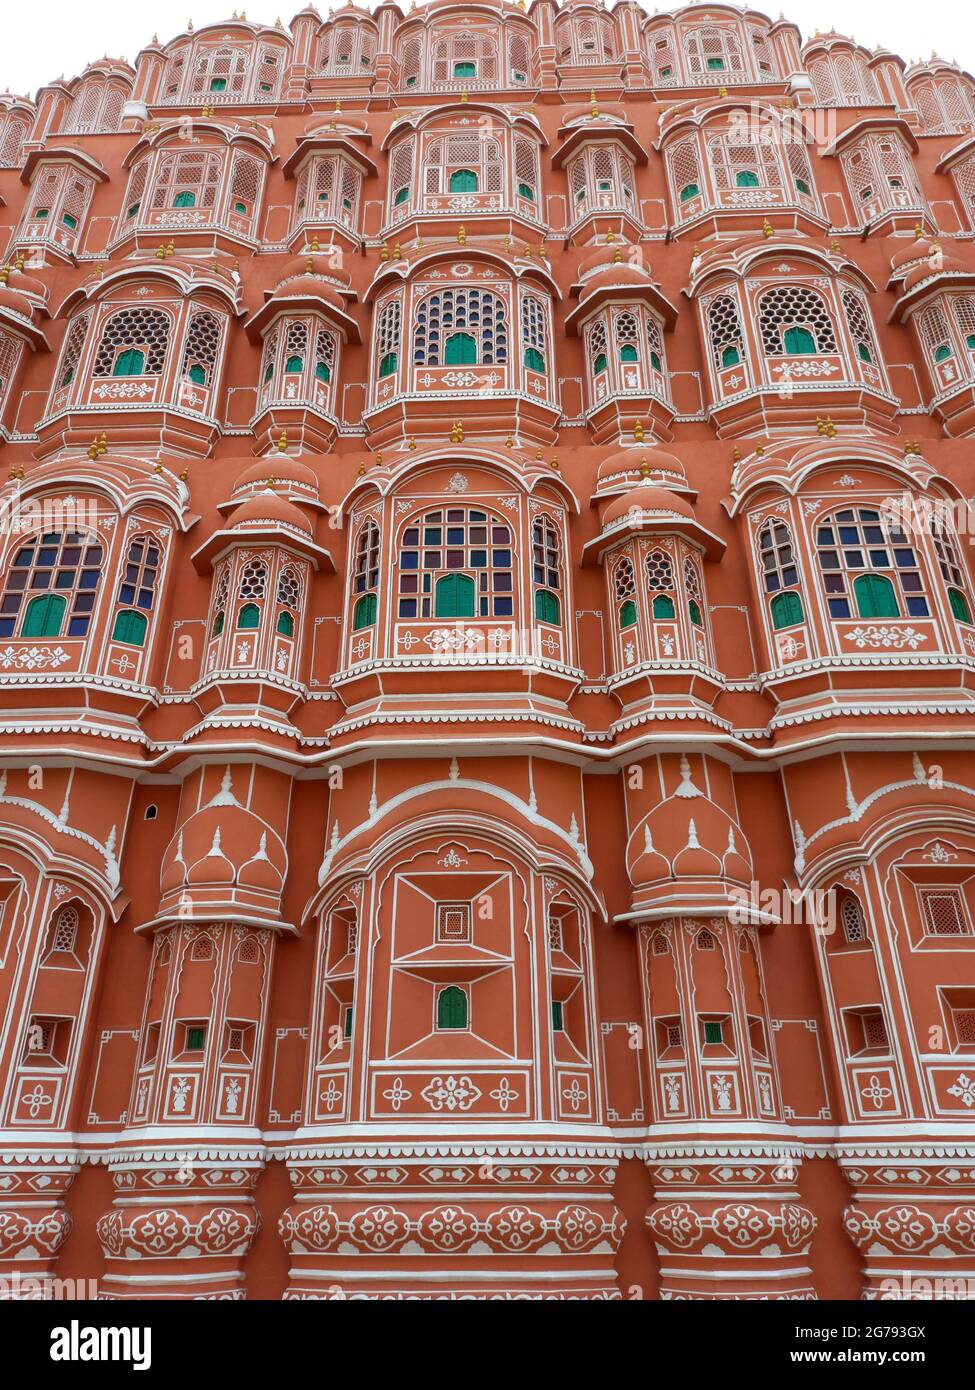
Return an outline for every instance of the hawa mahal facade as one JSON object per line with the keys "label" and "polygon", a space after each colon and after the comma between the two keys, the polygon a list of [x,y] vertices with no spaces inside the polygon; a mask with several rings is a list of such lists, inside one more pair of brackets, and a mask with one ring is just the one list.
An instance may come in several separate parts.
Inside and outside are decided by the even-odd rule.
{"label": "hawa mahal facade", "polygon": [[959,1296],[975,1278],[975,618],[967,495],[975,420],[975,81],[953,62],[918,62],[721,3],[650,15],[635,2],[438,0],[298,14],[286,30],[234,17],[20,96],[0,96],[0,508],[0,1276],[4,1282],[95,1277],[102,1298],[785,1299]]}

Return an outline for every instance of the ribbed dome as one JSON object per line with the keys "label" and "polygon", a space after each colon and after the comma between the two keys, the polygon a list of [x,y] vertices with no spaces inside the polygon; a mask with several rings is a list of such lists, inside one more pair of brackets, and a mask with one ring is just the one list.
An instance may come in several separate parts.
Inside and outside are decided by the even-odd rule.
{"label": "ribbed dome", "polygon": [[267,488],[242,504],[234,513],[232,524],[236,528],[260,525],[266,523],[289,526],[300,530],[310,538],[312,531],[312,525],[299,509],[289,501],[278,495],[271,488]]}
{"label": "ribbed dome", "polygon": [[597,490],[604,494],[641,486],[646,483],[669,487],[677,486],[686,487],[687,482],[682,463],[676,456],[660,448],[638,445],[615,451],[600,463],[597,472]]}
{"label": "ribbed dome", "polygon": [[742,883],[751,882],[752,870],[750,851],[740,826],[730,815],[695,785],[686,757],[681,757],[681,781],[674,793],[657,803],[644,822],[641,844],[638,832],[631,847],[630,875],[635,887],[668,878],[720,878]]}
{"label": "ribbed dome", "polygon": [[312,489],[317,497],[319,489],[318,479],[313,469],[300,461],[285,455],[281,455],[267,460],[263,460],[250,464],[236,479],[233,489],[235,493],[254,484],[266,485],[269,478],[273,477],[276,483],[286,484],[293,483],[299,487]]}
{"label": "ribbed dome", "polygon": [[896,252],[891,259],[891,271],[903,274],[909,268],[920,262],[929,261],[941,253],[942,247],[940,242],[922,236],[915,239]]}
{"label": "ribbed dome", "polygon": [[322,293],[324,287],[331,287],[348,290],[351,285],[351,274],[346,268],[333,265],[331,255],[311,250],[302,255],[294,258],[287,263],[277,283],[275,292],[287,287],[288,293],[296,293],[295,285],[299,280],[310,279],[313,286],[312,293]]}
{"label": "ribbed dome", "polygon": [[[591,253],[580,261],[578,275],[582,278],[602,267],[617,265],[633,264],[633,252],[642,257],[642,249],[630,243],[617,239],[612,242],[608,242],[597,250]],[[649,275],[649,266],[646,271]]]}
{"label": "ribbed dome", "polygon": [[665,488],[646,483],[627,492],[609,504],[603,516],[603,529],[631,514],[637,519],[641,513],[674,514],[696,522],[694,510],[689,501]]}

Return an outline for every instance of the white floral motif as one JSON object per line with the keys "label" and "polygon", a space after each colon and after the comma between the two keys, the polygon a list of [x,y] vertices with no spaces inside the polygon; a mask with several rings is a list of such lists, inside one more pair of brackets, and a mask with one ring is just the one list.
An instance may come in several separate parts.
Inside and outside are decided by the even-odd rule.
{"label": "white floral motif", "polygon": [[71,658],[60,645],[54,648],[33,646],[29,648],[16,648],[9,646],[0,651],[0,668],[9,669],[13,666],[28,670],[33,670],[43,666],[61,666]]}
{"label": "white floral motif", "polygon": [[449,1111],[459,1110],[468,1111],[480,1097],[482,1093],[467,1075],[458,1076],[449,1075],[444,1077],[436,1077],[419,1093],[433,1110],[438,1111],[445,1109]]}
{"label": "white floral motif", "polygon": [[398,1112],[402,1104],[412,1098],[412,1093],[405,1087],[401,1077],[396,1077],[391,1087],[383,1092],[383,1098],[389,1101],[394,1111]]}
{"label": "white floral motif", "polygon": [[975,1079],[970,1078],[967,1074],[963,1073],[958,1076],[954,1085],[948,1088],[948,1094],[953,1096],[960,1100],[965,1107],[970,1109],[975,1103]]}
{"label": "white floral motif", "polygon": [[925,635],[917,632],[913,627],[902,628],[898,626],[884,627],[870,625],[866,627],[859,626],[844,635],[846,640],[853,642],[860,650],[865,647],[900,648],[907,647],[914,651],[925,642]]}

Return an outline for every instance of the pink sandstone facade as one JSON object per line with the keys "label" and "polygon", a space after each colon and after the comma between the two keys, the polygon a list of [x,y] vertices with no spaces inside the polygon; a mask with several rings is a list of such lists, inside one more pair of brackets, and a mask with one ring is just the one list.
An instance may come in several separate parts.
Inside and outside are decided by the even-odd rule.
{"label": "pink sandstone facade", "polygon": [[287,29],[236,19],[147,45],[133,65],[107,58],[28,97],[0,96],[0,507],[0,1279],[97,1278],[103,1298],[876,1299],[893,1287],[935,1298],[975,1278],[975,625],[967,496],[975,421],[975,81],[954,63],[922,63],[721,3],[651,16],[636,3],[436,1],[298,14]]}

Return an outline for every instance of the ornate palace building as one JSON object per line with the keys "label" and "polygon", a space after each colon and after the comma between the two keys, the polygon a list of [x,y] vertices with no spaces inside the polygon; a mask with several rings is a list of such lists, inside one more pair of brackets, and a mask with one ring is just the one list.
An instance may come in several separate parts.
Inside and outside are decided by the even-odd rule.
{"label": "ornate palace building", "polygon": [[104,1298],[789,1299],[970,1295],[975,1275],[975,617],[967,495],[975,420],[975,81],[954,62],[918,63],[726,4],[651,15],[632,0],[434,0],[297,14],[286,29],[234,17],[0,102],[0,1232],[0,1282],[91,1277]]}

